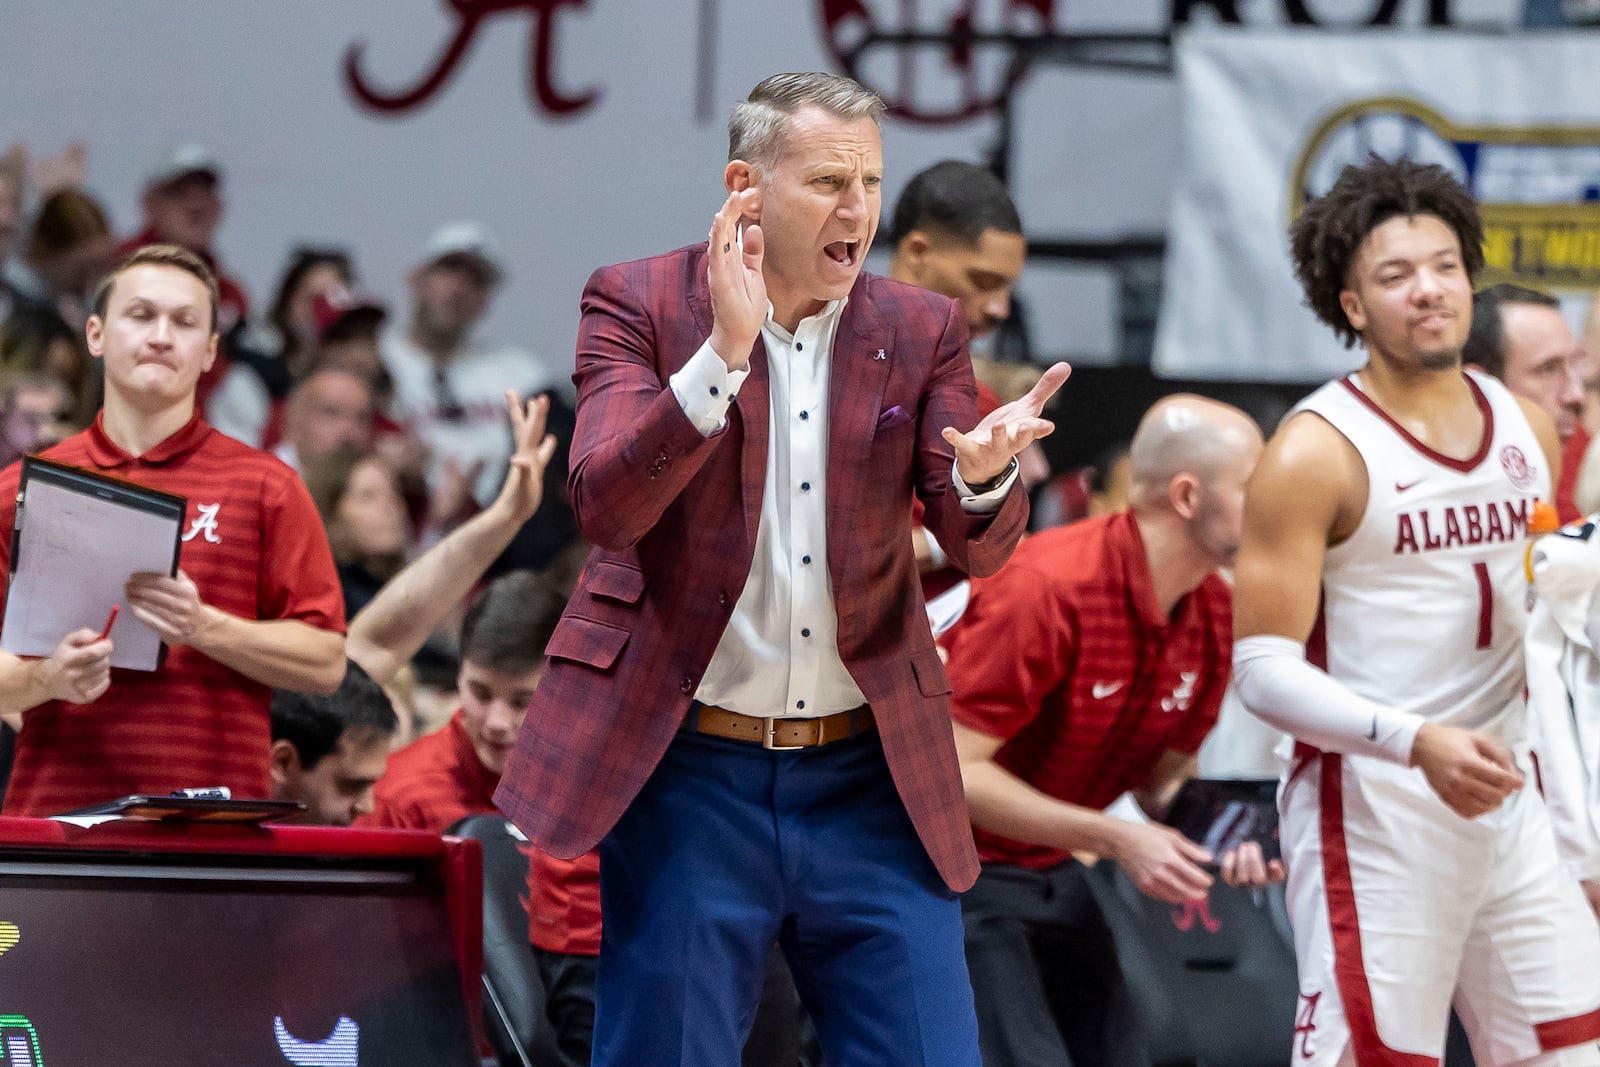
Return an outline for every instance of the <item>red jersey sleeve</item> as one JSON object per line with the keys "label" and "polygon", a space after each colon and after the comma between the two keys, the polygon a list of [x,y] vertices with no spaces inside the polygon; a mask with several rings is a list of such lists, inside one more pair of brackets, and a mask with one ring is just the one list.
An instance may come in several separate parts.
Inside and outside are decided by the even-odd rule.
{"label": "red jersey sleeve", "polygon": [[1034,567],[1014,561],[990,578],[974,581],[968,609],[944,639],[948,655],[947,671],[952,685],[951,709],[954,720],[979,732],[1009,740],[1036,718],[1047,698],[1067,680],[1076,657],[1077,623],[1068,605],[1048,577]]}
{"label": "red jersey sleeve", "polygon": [[304,483],[285,468],[275,486],[270,486],[263,511],[262,554],[260,563],[258,598],[261,619],[295,619],[320,629],[345,632],[345,612],[341,586],[324,529]]}

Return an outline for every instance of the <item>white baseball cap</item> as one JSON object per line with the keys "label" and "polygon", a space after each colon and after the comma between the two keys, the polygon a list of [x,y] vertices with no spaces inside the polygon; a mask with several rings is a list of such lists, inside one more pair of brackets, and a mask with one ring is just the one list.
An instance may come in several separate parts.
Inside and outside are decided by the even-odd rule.
{"label": "white baseball cap", "polygon": [[220,162],[202,145],[190,142],[174,146],[146,173],[145,188],[150,189],[167,185],[187,175],[197,173],[209,174],[216,179],[221,179],[223,172]]}
{"label": "white baseball cap", "polygon": [[476,221],[465,220],[446,223],[435,230],[423,247],[420,261],[426,265],[431,265],[447,257],[464,256],[477,260],[487,271],[491,284],[497,283],[504,276],[504,263],[498,244],[493,235],[486,227]]}

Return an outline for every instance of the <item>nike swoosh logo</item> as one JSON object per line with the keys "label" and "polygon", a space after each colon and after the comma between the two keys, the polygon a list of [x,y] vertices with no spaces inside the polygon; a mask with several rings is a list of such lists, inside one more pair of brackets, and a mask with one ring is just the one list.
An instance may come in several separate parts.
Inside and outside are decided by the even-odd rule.
{"label": "nike swoosh logo", "polygon": [[1092,687],[1092,694],[1095,699],[1103,699],[1112,695],[1122,688],[1125,683],[1121,681],[1110,683],[1094,683]]}
{"label": "nike swoosh logo", "polygon": [[1421,483],[1422,479],[1419,479],[1412,482],[1403,484],[1399,482],[1394,483],[1394,488],[1397,493],[1403,493]]}
{"label": "nike swoosh logo", "polygon": [[1367,734],[1367,739],[1370,741],[1375,741],[1377,732],[1377,717],[1373,716],[1372,723]]}

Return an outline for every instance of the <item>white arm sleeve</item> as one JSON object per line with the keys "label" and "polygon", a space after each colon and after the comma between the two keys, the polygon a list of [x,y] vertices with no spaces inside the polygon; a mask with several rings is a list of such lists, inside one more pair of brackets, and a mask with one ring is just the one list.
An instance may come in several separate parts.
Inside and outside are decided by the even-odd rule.
{"label": "white arm sleeve", "polygon": [[1305,660],[1303,644],[1279,635],[1255,635],[1235,641],[1233,653],[1233,676],[1236,693],[1247,710],[1266,723],[1324,751],[1371,756],[1408,766],[1415,735],[1425,720],[1421,716],[1386,707],[1358,695]]}

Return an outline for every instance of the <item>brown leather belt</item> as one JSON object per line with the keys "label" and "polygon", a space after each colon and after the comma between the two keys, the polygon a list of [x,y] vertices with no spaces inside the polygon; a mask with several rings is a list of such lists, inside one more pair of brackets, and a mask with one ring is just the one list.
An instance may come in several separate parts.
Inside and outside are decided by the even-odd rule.
{"label": "brown leather belt", "polygon": [[756,744],[775,750],[797,749],[823,745],[857,736],[877,728],[870,709],[865,703],[856,708],[817,718],[754,717],[714,706],[692,704],[683,726],[687,729],[713,736]]}

